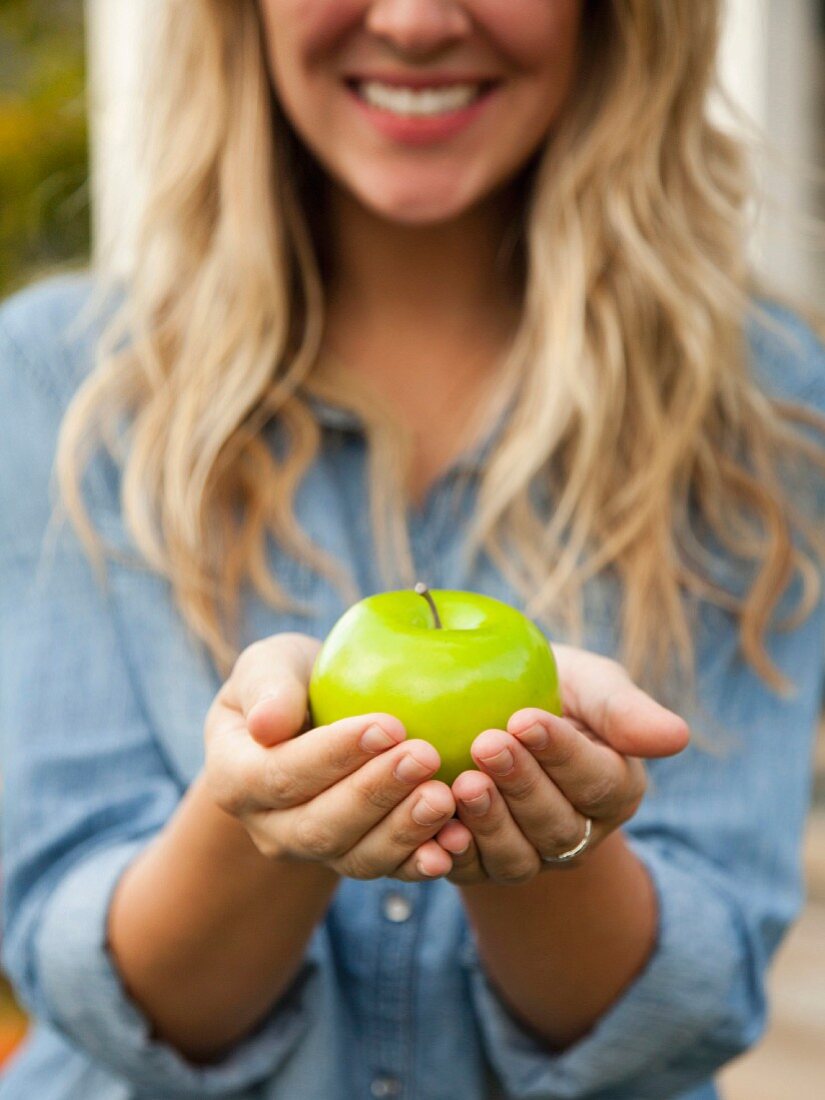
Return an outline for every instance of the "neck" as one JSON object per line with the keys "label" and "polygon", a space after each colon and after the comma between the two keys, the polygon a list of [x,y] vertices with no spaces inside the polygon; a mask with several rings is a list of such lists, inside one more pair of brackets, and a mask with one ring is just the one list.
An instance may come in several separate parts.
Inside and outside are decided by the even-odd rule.
{"label": "neck", "polygon": [[328,246],[332,261],[327,291],[330,320],[341,316],[384,331],[390,327],[399,332],[420,330],[423,322],[428,330],[448,339],[453,332],[458,337],[491,319],[511,318],[517,309],[520,290],[516,256],[512,244],[513,220],[516,213],[514,187],[504,189],[449,221],[433,225],[405,225],[387,219],[364,206],[354,195],[334,184],[330,186],[327,204]]}

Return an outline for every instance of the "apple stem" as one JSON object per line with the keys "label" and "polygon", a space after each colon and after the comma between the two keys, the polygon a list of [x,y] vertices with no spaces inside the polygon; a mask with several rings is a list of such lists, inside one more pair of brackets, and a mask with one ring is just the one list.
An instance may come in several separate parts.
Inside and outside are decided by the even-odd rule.
{"label": "apple stem", "polygon": [[430,607],[434,620],[435,626],[438,630],[442,628],[442,624],[439,617],[437,609],[427,585],[423,582],[418,582],[415,586],[415,592],[426,599]]}

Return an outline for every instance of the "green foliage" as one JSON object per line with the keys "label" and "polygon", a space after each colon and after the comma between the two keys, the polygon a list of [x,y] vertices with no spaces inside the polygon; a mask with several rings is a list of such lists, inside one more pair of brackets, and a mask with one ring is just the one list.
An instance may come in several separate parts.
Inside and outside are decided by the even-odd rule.
{"label": "green foliage", "polygon": [[82,0],[2,0],[0,7],[0,297],[41,272],[87,260],[89,245],[89,196]]}

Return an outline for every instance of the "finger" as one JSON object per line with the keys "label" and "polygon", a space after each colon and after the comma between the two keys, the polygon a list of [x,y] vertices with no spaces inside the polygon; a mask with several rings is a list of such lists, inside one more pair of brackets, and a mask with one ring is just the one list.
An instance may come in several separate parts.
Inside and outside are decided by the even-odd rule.
{"label": "finger", "polygon": [[508,723],[508,729],[522,746],[526,748],[573,806],[589,817],[606,818],[616,815],[623,807],[640,802],[646,786],[644,769],[640,763],[631,764],[632,758],[625,757],[603,742],[591,739],[567,720],[547,712],[533,708],[520,712],[524,720],[520,725],[514,717]]}
{"label": "finger", "polygon": [[435,839],[442,848],[449,852],[452,858],[452,869],[447,876],[448,880],[456,885],[467,885],[486,881],[488,877],[482,866],[478,849],[471,831],[459,819],[453,818],[437,832]]}
{"label": "finger", "polygon": [[407,857],[400,866],[390,873],[390,877],[409,882],[419,882],[449,874],[452,866],[452,859],[435,840],[431,839],[426,841]]}
{"label": "finger", "polygon": [[440,756],[431,744],[422,740],[410,740],[364,765],[308,802],[289,810],[281,811],[280,830],[286,830],[291,849],[304,858],[326,861],[338,859],[351,849],[371,829],[386,816],[421,783],[431,778],[440,765]]}
{"label": "finger", "polygon": [[[599,737],[621,753],[642,757],[658,757],[674,755],[686,748],[690,738],[690,729],[683,719],[658,703],[634,684],[624,667],[615,660],[568,645],[553,646],[563,690],[565,715],[583,720]],[[511,716],[511,721],[520,721],[521,710]]]}
{"label": "finger", "polygon": [[267,754],[263,779],[272,808],[286,808],[305,803],[356,771],[368,761],[404,741],[406,734],[403,724],[392,715],[377,712],[349,717],[311,730],[279,746],[276,751]]}
{"label": "finger", "polygon": [[536,850],[513,819],[503,797],[489,777],[477,771],[466,771],[457,777],[452,788],[457,802],[459,819],[473,834],[483,869],[494,882],[512,884],[530,880],[538,871],[542,863]]}
{"label": "finger", "polygon": [[404,739],[405,729],[394,716],[377,713],[346,718],[273,747],[265,747],[251,737],[243,717],[235,710],[224,705],[216,698],[207,717],[205,738],[207,745],[207,770],[214,796],[223,809],[237,815],[287,808],[307,801],[371,759]]}
{"label": "finger", "polygon": [[574,807],[527,749],[508,733],[491,729],[480,734],[471,745],[471,753],[478,766],[491,774],[515,823],[540,856],[557,856],[570,850],[581,840],[586,823],[578,807]]}
{"label": "finger", "polygon": [[457,818],[453,817],[440,829],[435,838],[440,845],[452,855],[460,855],[465,853],[473,841],[472,833]]}
{"label": "finger", "polygon": [[[425,844],[455,812],[455,802],[451,790],[445,783],[433,780],[420,785],[347,851],[345,855],[333,868],[339,872],[357,878],[373,878],[392,873],[420,846]],[[442,874],[445,863],[443,856],[447,856],[447,871],[452,863],[445,851],[434,863],[432,850],[428,850],[429,854],[422,855],[423,869],[418,870],[426,877],[432,867],[434,874]]]}
{"label": "finger", "polygon": [[223,703],[241,713],[253,738],[268,747],[295,735],[305,724],[308,706],[307,690],[314,661],[321,643],[307,635],[296,633],[281,633],[259,640],[241,652],[221,693]]}

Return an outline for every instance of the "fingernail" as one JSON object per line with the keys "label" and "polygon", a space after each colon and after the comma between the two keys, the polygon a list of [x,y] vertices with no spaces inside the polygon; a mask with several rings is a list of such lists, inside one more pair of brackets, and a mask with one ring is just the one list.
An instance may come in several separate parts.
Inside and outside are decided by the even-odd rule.
{"label": "fingernail", "polygon": [[524,731],[517,734],[518,739],[530,749],[537,750],[546,747],[548,743],[549,737],[546,727],[540,724],[536,723]]}
{"label": "fingernail", "polygon": [[429,766],[422,763],[413,756],[408,753],[399,761],[394,770],[395,777],[404,782],[414,782],[422,779],[431,774],[434,769]]}
{"label": "fingernail", "polygon": [[412,818],[418,823],[424,825],[430,825],[434,823],[445,816],[445,811],[438,810],[430,804],[422,796],[413,808],[411,812]]}
{"label": "fingernail", "polygon": [[462,803],[472,814],[480,816],[488,811],[491,804],[491,800],[489,792],[485,790],[482,794],[472,799],[461,799]]}
{"label": "fingernail", "polygon": [[362,750],[371,753],[377,753],[384,750],[397,743],[395,738],[378,724],[371,724],[364,732],[361,737],[359,743]]}
{"label": "fingernail", "polygon": [[488,758],[481,758],[481,761],[486,768],[498,775],[503,775],[510,771],[514,766],[515,761],[512,753],[508,748],[504,748],[495,755]]}
{"label": "fingernail", "polygon": [[418,860],[415,865],[418,872],[423,875],[427,877],[435,877],[433,873],[427,870],[422,861]]}

